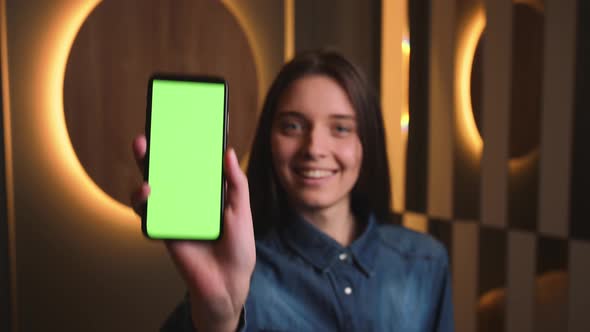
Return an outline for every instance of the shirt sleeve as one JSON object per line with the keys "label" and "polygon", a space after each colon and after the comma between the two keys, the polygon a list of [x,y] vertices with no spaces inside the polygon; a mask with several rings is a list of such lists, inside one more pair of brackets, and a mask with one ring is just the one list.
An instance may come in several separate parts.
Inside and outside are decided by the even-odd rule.
{"label": "shirt sleeve", "polygon": [[[197,332],[192,323],[192,320],[190,312],[190,302],[186,296],[185,298],[175,309],[169,316],[161,327],[160,332]],[[244,306],[241,312],[239,321],[238,326],[236,330],[238,332],[246,332],[246,311]]]}
{"label": "shirt sleeve", "polygon": [[448,258],[449,257],[445,256],[445,263],[443,271],[443,275],[442,288],[438,302],[438,311],[434,330],[438,332],[454,332],[454,314],[452,297],[451,278],[449,266],[448,262]]}

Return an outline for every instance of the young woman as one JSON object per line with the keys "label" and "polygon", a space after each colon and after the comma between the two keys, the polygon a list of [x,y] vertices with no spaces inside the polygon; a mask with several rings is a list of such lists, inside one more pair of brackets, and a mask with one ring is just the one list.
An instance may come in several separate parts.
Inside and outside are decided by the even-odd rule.
{"label": "young woman", "polygon": [[[168,242],[167,247],[188,287],[188,296],[163,326],[165,331],[454,331],[448,260],[445,249],[429,236],[413,232],[391,223],[389,178],[382,118],[377,101],[360,72],[342,56],[331,52],[315,51],[301,54],[286,65],[277,76],[266,98],[251,152],[247,178],[240,169],[234,152],[229,148],[224,161],[228,185],[223,238],[215,243],[193,242]],[[140,206],[148,198],[149,186],[144,183],[133,196],[134,206]],[[135,157],[141,162],[145,153],[145,137],[141,136],[134,141]]]}

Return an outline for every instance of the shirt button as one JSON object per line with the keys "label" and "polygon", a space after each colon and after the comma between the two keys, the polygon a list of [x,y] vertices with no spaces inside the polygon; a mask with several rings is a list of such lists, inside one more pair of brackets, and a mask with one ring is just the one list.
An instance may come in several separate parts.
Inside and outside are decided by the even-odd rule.
{"label": "shirt button", "polygon": [[339,255],[339,259],[342,261],[346,260],[348,256],[347,255],[346,253],[342,253]]}
{"label": "shirt button", "polygon": [[344,293],[347,295],[350,295],[352,293],[352,289],[351,287],[347,287],[344,289]]}

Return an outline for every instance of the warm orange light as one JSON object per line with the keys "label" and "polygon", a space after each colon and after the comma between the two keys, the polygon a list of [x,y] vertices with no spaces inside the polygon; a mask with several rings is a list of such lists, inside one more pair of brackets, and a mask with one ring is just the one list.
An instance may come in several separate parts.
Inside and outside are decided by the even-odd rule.
{"label": "warm orange light", "polygon": [[402,107],[400,119],[400,125],[403,136],[407,138],[410,120],[409,109],[409,65],[411,49],[410,46],[410,41],[407,30],[407,26],[406,26],[403,34],[401,46],[402,48],[402,71],[404,79],[402,85]]}
{"label": "warm orange light", "polygon": [[410,53],[410,42],[408,38],[406,37],[405,36],[402,40],[402,45],[401,43],[402,51],[403,55],[407,57],[409,57]]}
{"label": "warm orange light", "polygon": [[73,148],[68,134],[63,109],[63,85],[68,56],[74,40],[85,19],[100,1],[87,1],[83,2],[76,2],[61,13],[62,17],[61,24],[56,26],[54,30],[49,32],[52,38],[45,42],[49,43],[40,48],[46,50],[45,54],[39,56],[37,65],[41,68],[37,89],[41,93],[38,103],[39,109],[45,109],[45,112],[40,112],[36,121],[38,133],[45,133],[47,140],[47,150],[44,151],[46,160],[54,165],[56,170],[71,189],[75,190],[86,203],[98,209],[107,207],[107,211],[111,212],[123,219],[136,219],[137,217],[131,209],[115,200],[104,192],[88,175],[79,161]]}
{"label": "warm orange light", "polygon": [[[78,194],[88,206],[106,213],[115,220],[133,220],[138,218],[131,208],[117,201],[103,191],[88,175],[79,161],[71,143],[68,133],[63,110],[63,85],[67,61],[71,47],[82,24],[95,7],[99,4],[99,0],[81,2],[75,2],[60,14],[62,18],[54,30],[50,32],[51,37],[41,49],[47,50],[43,56],[39,56],[37,65],[41,73],[37,81],[37,88],[41,93],[38,103],[39,109],[47,109],[40,113],[35,125],[37,131],[47,138],[47,148],[43,155],[48,163],[53,164],[60,177],[66,181],[68,186]],[[244,29],[247,25],[239,13],[229,1],[223,2],[236,18],[246,33],[251,45],[254,44],[254,56],[256,64],[256,70],[259,77],[261,58],[253,40],[251,29]],[[259,88],[259,92],[262,96],[263,89]]]}
{"label": "warm orange light", "polygon": [[539,150],[540,149],[536,148],[521,157],[513,158],[509,159],[509,170],[510,174],[521,174],[527,170],[531,170],[534,165],[538,163],[539,157]]}
{"label": "warm orange light", "polygon": [[409,55],[409,37],[407,17],[407,0],[382,1],[381,8],[381,101],[384,124],[386,131],[386,142],[391,176],[392,206],[394,211],[400,213],[405,210],[405,190],[407,127],[409,123],[408,107]]}
{"label": "warm orange light", "polygon": [[414,230],[418,232],[427,233],[428,231],[428,219],[426,215],[415,213],[409,212],[405,212],[403,216],[402,223],[404,227]]}
{"label": "warm orange light", "polygon": [[[267,87],[271,83],[266,81],[270,78],[267,65],[267,60],[263,55],[260,44],[254,29],[250,21],[245,16],[236,4],[239,0],[222,0],[221,3],[225,5],[227,9],[231,12],[246,35],[247,40],[253,54],[255,64],[255,68],[258,84],[258,91],[257,110],[260,110],[265,96]],[[293,40],[285,40],[285,56],[294,53],[294,3],[288,4],[291,0],[285,0],[285,16],[290,12],[291,22],[285,22],[285,27],[291,26],[293,31],[285,31],[285,38],[288,33]],[[246,154],[240,161],[241,167],[245,170],[247,166],[250,154]]]}
{"label": "warm orange light", "polygon": [[401,129],[403,133],[407,133],[409,128],[409,123],[410,119],[407,110],[405,110],[402,114],[400,122]]}
{"label": "warm orange light", "polygon": [[[7,29],[6,4],[5,0],[0,0],[0,55],[2,70],[1,68],[2,91],[0,91],[2,95],[3,111],[4,137],[4,155],[0,157],[5,159],[5,174],[0,175],[5,177],[5,197],[7,224],[7,256],[9,260],[9,270],[10,293],[9,299],[10,317],[14,322],[18,316],[17,287],[16,240],[16,232],[14,194],[14,188],[12,148],[12,135],[11,128],[12,124],[9,85],[9,80],[7,42]],[[16,323],[11,330],[16,331]]]}
{"label": "warm orange light", "polygon": [[457,107],[456,121],[462,144],[466,145],[472,157],[478,158],[481,154],[483,146],[483,142],[474,119],[471,98],[471,77],[473,61],[476,49],[486,23],[483,8],[478,8],[468,20],[466,25],[461,31],[458,42],[455,71],[456,73],[455,99]]}
{"label": "warm orange light", "polygon": [[294,0],[284,0],[284,57],[285,63],[293,58],[295,51],[295,9]]}
{"label": "warm orange light", "polygon": [[261,105],[265,95],[266,84],[263,80],[269,76],[266,68],[269,66],[263,65],[269,62],[264,58],[261,50],[260,43],[255,33],[251,23],[245,16],[236,4],[238,0],[222,0],[221,2],[236,19],[245,34],[251,49],[254,58],[256,75],[258,82],[258,101],[257,105]]}

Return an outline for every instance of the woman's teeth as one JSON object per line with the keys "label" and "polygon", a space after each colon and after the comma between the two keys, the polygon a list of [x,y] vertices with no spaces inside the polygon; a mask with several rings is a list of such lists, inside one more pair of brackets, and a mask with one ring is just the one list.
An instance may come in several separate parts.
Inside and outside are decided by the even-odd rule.
{"label": "woman's teeth", "polygon": [[323,170],[303,170],[299,172],[302,176],[309,178],[320,178],[327,177],[333,174],[333,171]]}

